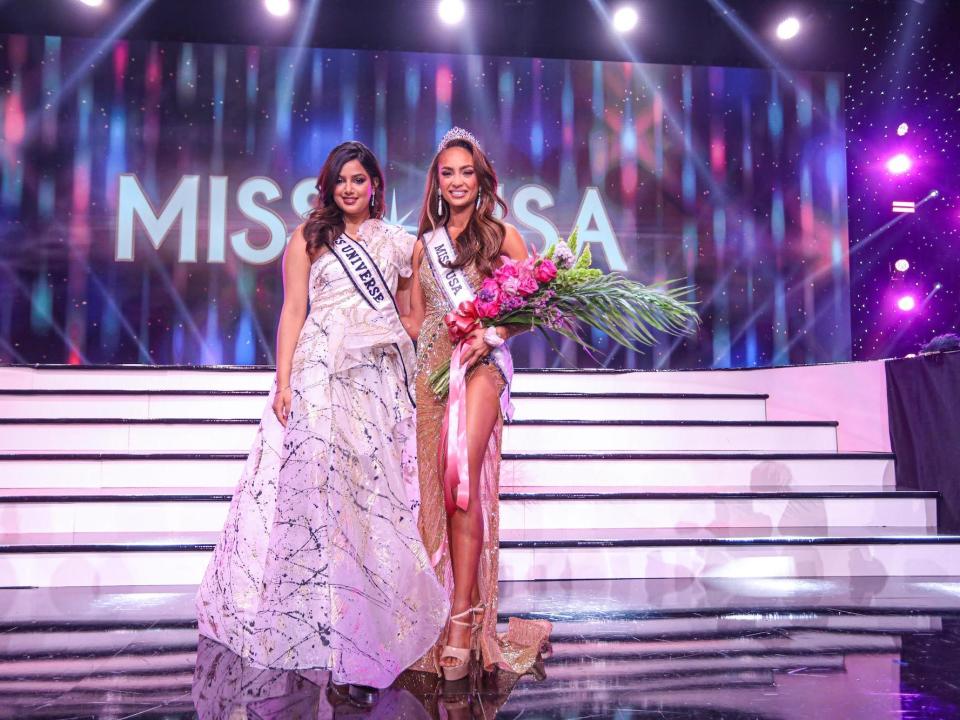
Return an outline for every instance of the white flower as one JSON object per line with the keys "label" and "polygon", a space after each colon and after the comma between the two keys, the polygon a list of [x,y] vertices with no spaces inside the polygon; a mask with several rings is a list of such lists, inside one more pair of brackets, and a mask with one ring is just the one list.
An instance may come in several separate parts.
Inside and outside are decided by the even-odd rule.
{"label": "white flower", "polygon": [[556,243],[553,255],[553,260],[556,266],[561,269],[568,269],[572,267],[575,261],[574,255],[568,244],[565,241],[561,240]]}

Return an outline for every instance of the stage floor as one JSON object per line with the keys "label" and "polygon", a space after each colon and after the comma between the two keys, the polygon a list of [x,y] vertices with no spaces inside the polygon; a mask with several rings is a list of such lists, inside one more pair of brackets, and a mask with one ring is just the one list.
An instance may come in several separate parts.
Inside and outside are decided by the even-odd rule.
{"label": "stage floor", "polygon": [[534,674],[521,678],[480,676],[446,690],[422,674],[401,678],[369,713],[356,710],[328,693],[322,675],[269,672],[245,667],[228,651],[206,640],[197,645],[191,587],[0,589],[0,718],[146,718],[261,719],[363,717],[386,718],[663,718],[868,720],[960,718],[960,580],[939,578],[832,578],[810,579],[623,580],[510,583],[501,585],[501,616],[547,617],[555,623],[551,655]]}

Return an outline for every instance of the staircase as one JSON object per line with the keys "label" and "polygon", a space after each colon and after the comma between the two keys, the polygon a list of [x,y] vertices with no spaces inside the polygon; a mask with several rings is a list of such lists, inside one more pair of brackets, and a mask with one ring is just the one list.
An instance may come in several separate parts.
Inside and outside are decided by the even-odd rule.
{"label": "staircase", "polygon": [[[515,382],[516,420],[505,430],[501,482],[501,576],[502,580],[728,577],[927,576],[960,575],[960,537],[936,533],[936,492],[895,490],[893,455],[881,452],[839,453],[836,422],[766,420],[766,395],[703,391],[702,375],[694,390],[684,374],[604,371],[520,371]],[[0,587],[187,585],[199,582],[265,405],[273,372],[262,368],[131,368],[0,367]]]}

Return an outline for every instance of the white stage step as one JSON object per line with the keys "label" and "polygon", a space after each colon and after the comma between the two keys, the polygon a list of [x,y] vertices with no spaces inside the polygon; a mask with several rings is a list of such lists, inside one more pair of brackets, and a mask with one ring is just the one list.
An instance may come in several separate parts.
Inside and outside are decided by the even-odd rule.
{"label": "white stage step", "polygon": [[[620,421],[598,422],[558,421],[519,421],[505,428],[503,443],[504,453],[592,452],[693,451],[817,452],[828,453],[837,451],[836,424],[827,422],[798,422]],[[0,420],[0,453],[37,452],[99,453],[120,452],[140,453],[163,452],[197,453],[208,452],[247,452],[252,444],[257,427],[256,421],[246,420],[117,420]]]}
{"label": "white stage step", "polygon": [[[954,616],[960,608],[960,580],[941,577],[870,577],[857,579],[838,577],[817,579],[797,578],[737,578],[661,579],[553,581],[526,583],[500,583],[499,616],[552,617],[565,628],[557,637],[599,634],[636,638],[708,637],[747,634],[778,628],[848,632],[894,633],[940,631],[940,615]],[[174,631],[196,628],[195,585],[82,587],[47,587],[13,591],[3,595],[6,602],[0,624],[0,642],[19,633],[115,630],[130,631],[167,629]]]}
{"label": "white stage step", "polygon": [[[551,639],[554,658],[566,652],[577,657],[576,648],[593,657],[640,653],[650,656],[669,648],[672,653],[712,652],[777,651],[797,650],[838,652],[870,648],[892,648],[898,640],[897,633],[939,632],[943,624],[939,617],[921,616],[910,617],[867,616],[861,627],[831,629],[826,623],[838,617],[815,617],[808,627],[790,627],[789,619],[778,617],[730,625],[723,631],[724,619],[715,617],[688,618],[672,621],[676,631],[665,633],[661,629],[668,619],[633,621],[608,620],[577,624],[555,619]],[[185,621],[190,627],[163,627],[161,623],[151,628],[91,628],[47,627],[40,631],[15,627],[0,634],[0,662],[20,658],[65,656],[69,658],[114,656],[120,653],[187,652],[197,646],[196,612],[191,601]],[[506,631],[506,623],[500,622],[500,627]]]}
{"label": "white stage step", "polygon": [[138,365],[120,366],[51,366],[23,367],[10,366],[0,367],[0,389],[55,390],[158,390],[227,391],[240,390],[269,391],[275,374],[273,368],[242,366],[190,367],[155,367]]}
{"label": "white stage step", "polygon": [[[678,674],[686,668],[690,658],[719,661],[731,657],[750,658],[752,662],[763,663],[763,658],[776,662],[788,656],[799,663],[801,657],[814,662],[823,657],[851,653],[897,652],[900,648],[900,639],[894,636],[879,634],[802,632],[776,635],[701,639],[674,639],[669,642],[584,637],[573,641],[559,639],[551,641],[553,652],[551,665],[563,665],[565,660],[585,659],[624,662],[637,657],[673,666]],[[3,660],[0,664],[0,681],[26,676],[37,677],[48,676],[64,679],[86,677],[93,664],[97,673],[152,673],[163,674],[184,669],[184,664],[195,664],[197,633],[194,629],[189,639],[186,631],[147,640],[138,646],[118,646],[124,637],[114,637],[114,633],[92,633],[89,644],[82,644],[82,633],[73,633],[71,638],[34,636],[38,645],[17,650],[15,645],[11,647],[12,652],[3,651]]]}
{"label": "white stage step", "polygon": [[939,535],[909,528],[830,528],[786,528],[781,531],[764,528],[717,528],[696,529],[575,530],[565,534],[557,531],[531,531],[501,539],[501,578],[507,580],[680,577],[797,578],[884,576],[948,576],[960,574],[960,536]]}
{"label": "white stage step", "polygon": [[[275,374],[274,368],[262,366],[82,366],[47,365],[43,366],[0,366],[0,389],[64,390],[185,390],[206,392],[243,390],[266,391],[271,388]],[[741,392],[751,383],[732,383],[721,377],[726,374],[743,373],[745,378],[755,371],[760,376],[772,370],[768,368],[756,370],[718,370],[640,371],[603,369],[567,370],[517,369],[512,388],[517,393],[694,393]],[[798,368],[777,368],[776,370],[802,370]],[[769,392],[752,388],[749,392]],[[786,382],[794,376],[785,374]],[[796,388],[784,388],[789,393]]]}
{"label": "white stage step", "polygon": [[[663,487],[695,490],[706,486],[747,490],[761,486],[786,490],[830,486],[874,488],[894,487],[894,457],[889,453],[819,454],[718,454],[654,453],[650,454],[529,455],[505,454],[501,470],[501,485],[517,487],[559,486],[582,487],[586,478],[594,486],[631,486],[637,489]],[[240,477],[245,459],[244,453],[179,455],[83,454],[17,454],[0,454],[0,488],[100,487],[217,488],[232,492]]]}
{"label": "white stage step", "polygon": [[[935,535],[914,529],[830,529],[789,529],[779,533],[766,528],[752,529],[720,528],[704,530],[629,530],[522,532],[501,533],[500,576],[503,581],[540,579],[761,577],[768,578],[880,576],[947,576],[960,574],[960,536]],[[65,534],[0,536],[0,586],[163,585],[199,583],[217,533],[168,534],[63,533]]]}
{"label": "white stage step", "polygon": [[[177,391],[173,390],[139,391],[0,390],[0,418],[47,418],[208,419],[260,419],[265,408],[268,392],[257,390],[227,391]],[[766,419],[764,395],[662,393],[658,394],[514,393],[515,420],[705,420],[760,421]]]}
{"label": "white stage step", "polygon": [[[899,526],[932,530],[936,525],[937,494],[933,492],[857,491],[784,492],[780,490],[745,492],[641,492],[612,488],[586,488],[518,489],[501,486],[500,527],[504,531],[515,530],[726,527],[754,528]],[[224,527],[230,495],[190,489],[142,487],[119,493],[114,489],[0,490],[0,515],[7,538],[21,533],[92,532],[154,532],[158,533],[215,532]]]}
{"label": "white stage step", "polygon": [[505,428],[502,448],[504,453],[532,453],[558,451],[573,453],[583,452],[702,451],[809,452],[835,452],[837,448],[836,424],[827,422],[722,422],[692,421],[619,423],[587,423],[556,421],[552,423],[540,422],[514,423]]}

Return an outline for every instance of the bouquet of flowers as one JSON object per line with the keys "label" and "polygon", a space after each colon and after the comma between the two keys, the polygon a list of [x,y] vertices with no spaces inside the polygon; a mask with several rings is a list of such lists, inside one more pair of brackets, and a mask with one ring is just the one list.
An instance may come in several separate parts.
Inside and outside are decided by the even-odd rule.
{"label": "bouquet of flowers", "polygon": [[[617,343],[634,350],[655,344],[654,330],[676,335],[692,333],[700,321],[691,302],[682,298],[690,292],[690,286],[678,286],[674,280],[649,286],[631,280],[616,272],[606,273],[591,267],[592,261],[589,245],[578,253],[576,229],[567,241],[560,240],[541,255],[535,254],[520,262],[505,257],[493,276],[485,279],[473,302],[466,302],[445,318],[451,340],[456,344],[477,327],[517,325],[542,331],[552,330],[573,341],[590,352],[597,350],[583,335],[581,329],[585,326],[601,331]],[[449,393],[450,362],[437,368],[429,378],[430,386],[440,399]]]}

